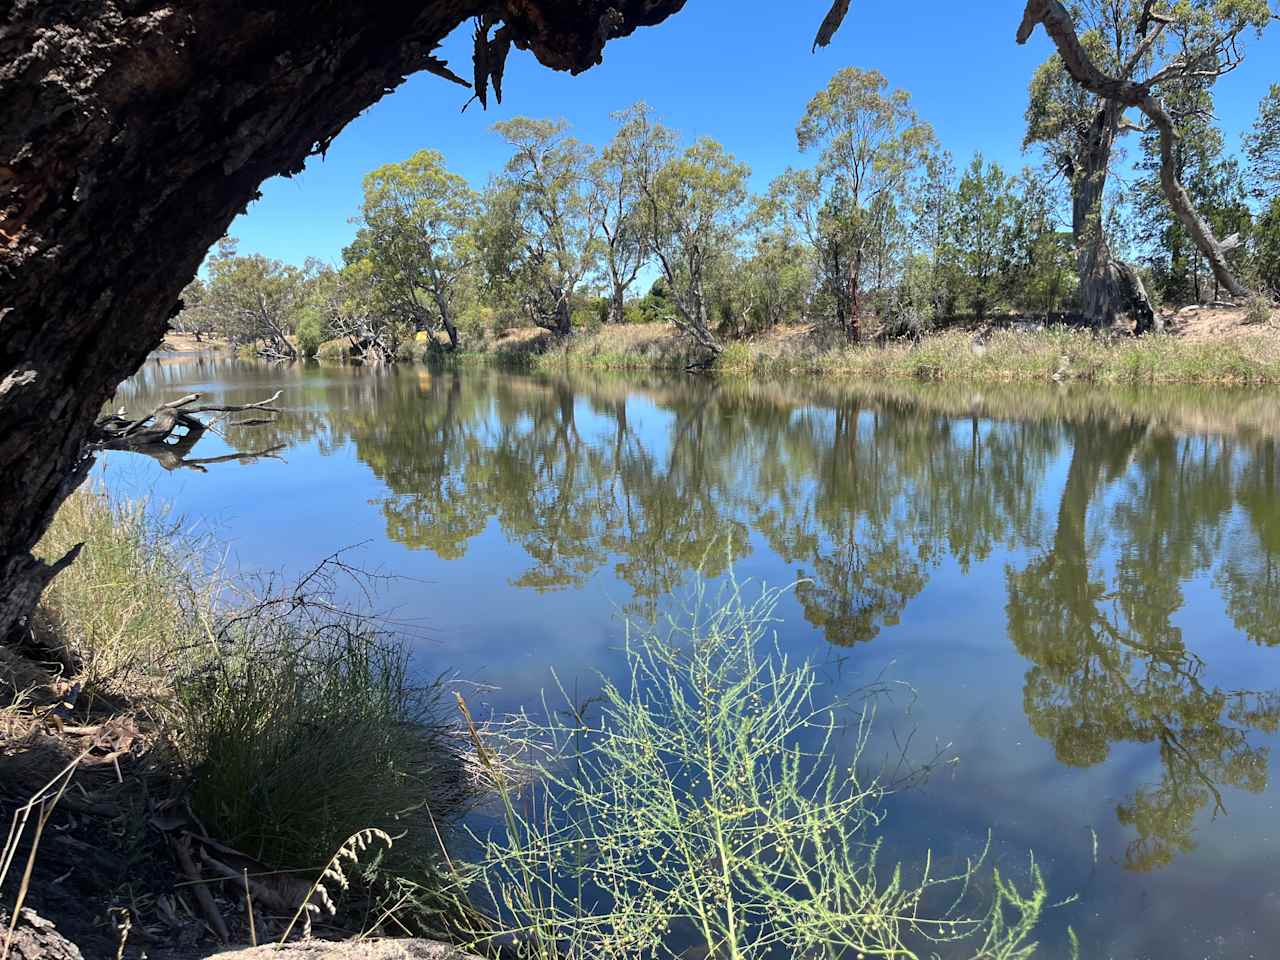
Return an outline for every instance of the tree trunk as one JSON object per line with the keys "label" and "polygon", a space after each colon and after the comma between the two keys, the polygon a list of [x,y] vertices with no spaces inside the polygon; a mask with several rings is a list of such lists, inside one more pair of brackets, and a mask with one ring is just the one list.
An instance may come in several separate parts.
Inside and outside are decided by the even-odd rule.
{"label": "tree trunk", "polygon": [[625,322],[625,285],[615,282],[609,306],[608,323],[613,324],[621,324]]}
{"label": "tree trunk", "polygon": [[849,262],[847,282],[848,288],[848,317],[846,335],[849,342],[858,342],[860,338],[860,298],[859,281],[861,265],[863,257],[861,246],[859,247]]}
{"label": "tree trunk", "polygon": [[430,53],[451,30],[470,17],[488,11],[503,17],[516,43],[553,68],[581,71],[599,61],[604,41],[677,12],[685,0],[289,0],[237,4],[214,0],[16,0],[0,14],[0,491],[0,639],[23,626],[41,591],[62,564],[36,561],[31,554],[60,504],[88,472],[92,457],[85,440],[105,401],[162,340],[179,295],[208,250],[271,175],[296,173],[353,118],[418,69],[442,70]]}
{"label": "tree trunk", "polygon": [[458,349],[460,342],[459,334],[456,326],[447,312],[442,312],[442,324],[446,332],[450,342],[450,349],[455,351]]}
{"label": "tree trunk", "polygon": [[1142,111],[1159,133],[1161,152],[1160,179],[1167,202],[1210,264],[1219,283],[1237,297],[1247,296],[1249,292],[1234,276],[1225,258],[1229,247],[1218,241],[1207,223],[1199,216],[1178,177],[1175,165],[1175,147],[1177,139],[1172,118],[1146,85],[1130,80],[1106,76],[1092,61],[1080,41],[1070,14],[1059,0],[1028,0],[1017,34],[1017,43],[1025,43],[1040,23],[1054,42],[1068,72],[1076,82],[1108,103],[1120,108],[1133,107]]}
{"label": "tree trunk", "polygon": [[1087,322],[1098,328],[1115,329],[1122,317],[1130,318],[1135,333],[1145,333],[1154,324],[1154,311],[1135,268],[1112,255],[1106,235],[1104,219],[1104,197],[1111,156],[1123,111],[1123,105],[1105,100],[1084,138],[1072,177],[1073,235],[1076,249],[1081,311]]}
{"label": "tree trunk", "polygon": [[569,337],[572,332],[572,316],[569,296],[565,295],[559,298],[556,305],[553,324],[553,332],[559,337]]}

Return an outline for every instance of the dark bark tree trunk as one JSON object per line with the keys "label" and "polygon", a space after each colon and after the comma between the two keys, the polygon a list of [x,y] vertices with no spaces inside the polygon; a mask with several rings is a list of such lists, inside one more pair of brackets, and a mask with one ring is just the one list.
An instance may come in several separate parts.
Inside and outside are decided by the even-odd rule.
{"label": "dark bark tree trunk", "polygon": [[858,247],[849,262],[848,285],[848,323],[846,331],[847,339],[851,342],[858,342],[860,338],[860,297],[859,280],[863,255],[861,247]]}
{"label": "dark bark tree trunk", "polygon": [[295,173],[356,115],[419,69],[443,70],[430,53],[455,26],[484,10],[504,18],[517,47],[531,49],[546,66],[578,72],[599,61],[604,41],[670,16],[685,0],[270,0],[249,5],[223,0],[10,0],[0,22],[0,638],[23,626],[42,589],[68,558],[49,564],[30,554],[59,506],[90,469],[87,435],[107,398],[162,340],[179,295],[208,250],[270,175]]}
{"label": "dark bark tree trunk", "polygon": [[608,323],[613,324],[621,324],[625,322],[625,296],[626,286],[615,280],[613,284],[613,292],[609,306]]}
{"label": "dark bark tree trunk", "polygon": [[1104,101],[1081,144],[1072,178],[1073,238],[1075,242],[1082,314],[1089,323],[1096,327],[1112,329],[1123,316],[1131,318],[1135,333],[1145,333],[1154,323],[1154,311],[1135,268],[1113,256],[1107,239],[1104,218],[1104,197],[1111,156],[1124,108],[1119,103]]}
{"label": "dark bark tree trunk", "polygon": [[1068,72],[1076,82],[1108,103],[1123,107],[1137,108],[1146,116],[1159,135],[1161,156],[1160,179],[1167,202],[1198,248],[1208,261],[1218,282],[1235,296],[1244,297],[1250,292],[1234,275],[1225,259],[1230,246],[1217,240],[1211,228],[1199,215],[1177,175],[1175,151],[1177,136],[1173,121],[1161,102],[1146,85],[1131,80],[1107,76],[1093,63],[1078,36],[1070,14],[1059,0],[1028,0],[1017,34],[1017,43],[1025,43],[1040,23],[1054,43]]}

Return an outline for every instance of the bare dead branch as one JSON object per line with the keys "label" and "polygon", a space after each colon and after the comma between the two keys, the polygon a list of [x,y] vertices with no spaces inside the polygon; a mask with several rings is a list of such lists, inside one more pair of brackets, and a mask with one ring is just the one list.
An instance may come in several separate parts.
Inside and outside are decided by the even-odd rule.
{"label": "bare dead branch", "polygon": [[[1151,87],[1171,69],[1167,66],[1144,84],[1125,77],[1113,77],[1106,74],[1095,64],[1081,42],[1071,15],[1059,0],[1028,0],[1016,36],[1019,44],[1025,43],[1039,24],[1054,42],[1069,75],[1084,88],[1100,98],[1125,107],[1136,107],[1146,115],[1159,133],[1161,162],[1160,179],[1168,203],[1209,263],[1218,282],[1235,297],[1246,297],[1250,292],[1236,277],[1226,259],[1226,252],[1207,222],[1200,216],[1178,176],[1175,161],[1175,146],[1178,138],[1173,119]],[[1220,70],[1231,69],[1238,56],[1233,33],[1219,39],[1216,49]]]}

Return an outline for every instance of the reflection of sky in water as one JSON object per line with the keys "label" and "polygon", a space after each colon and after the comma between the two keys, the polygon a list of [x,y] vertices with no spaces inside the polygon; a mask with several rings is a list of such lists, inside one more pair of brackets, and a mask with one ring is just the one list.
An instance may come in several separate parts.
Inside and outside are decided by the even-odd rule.
{"label": "reflection of sky in water", "polygon": [[[1195,744],[1194,720],[1244,731],[1233,747],[1254,750],[1273,746],[1272,720],[1230,717],[1227,707],[1184,722],[1171,746],[1152,734],[1152,716],[1191,702],[1191,691],[1277,690],[1277,651],[1245,637],[1226,606],[1228,557],[1261,623],[1278,607],[1256,575],[1266,569],[1261,539],[1280,533],[1276,444],[1178,435],[1122,415],[1079,422],[1014,418],[1037,408],[1019,394],[995,416],[971,418],[943,391],[863,398],[797,385],[731,389],[699,381],[544,381],[476,372],[457,377],[411,369],[375,377],[353,370],[151,364],[123,393],[131,409],[195,389],[244,402],[284,387],[286,460],[168,473],[141,457],[112,456],[104,469],[117,491],[150,492],[227,543],[234,561],[249,569],[298,571],[345,545],[361,565],[405,578],[387,585],[379,601],[423,637],[416,650],[425,671],[448,669],[480,685],[467,694],[477,712],[498,714],[536,701],[554,669],[575,696],[590,696],[596,674],[620,669],[621,614],[657,555],[678,554],[677,581],[707,546],[689,537],[729,536],[738,523],[737,576],[785,585],[803,573],[821,580],[784,597],[777,631],[787,651],[816,658],[835,691],[848,691],[879,678],[890,686],[867,756],[931,759],[940,748],[958,760],[937,767],[925,785],[891,799],[887,838],[893,854],[914,862],[928,846],[944,860],[976,853],[993,830],[995,862],[1018,876],[1033,848],[1056,896],[1081,895],[1081,901],[1051,913],[1044,933],[1052,957],[1065,949],[1057,931],[1072,923],[1091,957],[1265,957],[1280,938],[1280,877],[1273,787],[1255,793],[1226,784],[1211,762],[1190,765],[1220,790],[1225,814],[1192,802],[1168,863],[1142,873],[1123,866],[1137,829],[1116,815],[1143,788],[1156,788],[1182,742]],[[394,539],[433,531],[442,491],[474,509],[452,560]],[[1064,763],[1028,719],[1029,677],[1049,676],[1040,703],[1085,732],[1065,744]],[[534,565],[533,549],[581,581],[560,589],[518,586]],[[854,569],[869,613],[856,609],[842,621],[839,573]],[[1161,652],[1176,648],[1174,694],[1143,700],[1153,678],[1169,680]],[[503,490],[496,455],[513,457],[504,470],[529,468],[529,491]],[[1096,659],[1075,661],[1070,639],[1097,635]],[[1015,581],[1027,605],[1015,639],[1008,606]],[[1121,733],[1096,743],[1086,735],[1093,720]],[[570,462],[576,499],[556,508]],[[198,456],[228,452],[222,438],[206,437]],[[1133,641],[1168,645],[1143,658]],[[1073,608],[1091,625],[1073,634]],[[842,648],[828,644],[825,635],[858,641]],[[423,467],[446,463],[443,481]]]}

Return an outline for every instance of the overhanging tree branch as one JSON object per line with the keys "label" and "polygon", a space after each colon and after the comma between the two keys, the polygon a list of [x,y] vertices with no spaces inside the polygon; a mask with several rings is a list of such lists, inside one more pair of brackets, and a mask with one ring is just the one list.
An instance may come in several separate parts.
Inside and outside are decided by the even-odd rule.
{"label": "overhanging tree branch", "polygon": [[[1161,101],[1151,90],[1151,82],[1141,83],[1129,79],[1111,77],[1101,71],[1092,60],[1079,39],[1072,17],[1059,0],[1028,0],[1017,34],[1017,42],[1022,45],[1029,39],[1037,25],[1042,25],[1054,43],[1070,76],[1087,90],[1109,101],[1141,110],[1160,134],[1160,181],[1168,203],[1209,263],[1219,284],[1236,297],[1248,296],[1249,290],[1235,276],[1226,259],[1227,247],[1215,237],[1211,227],[1200,216],[1177,175],[1174,152],[1178,137],[1173,120]],[[1156,77],[1163,77],[1167,71],[1161,71]]]}

